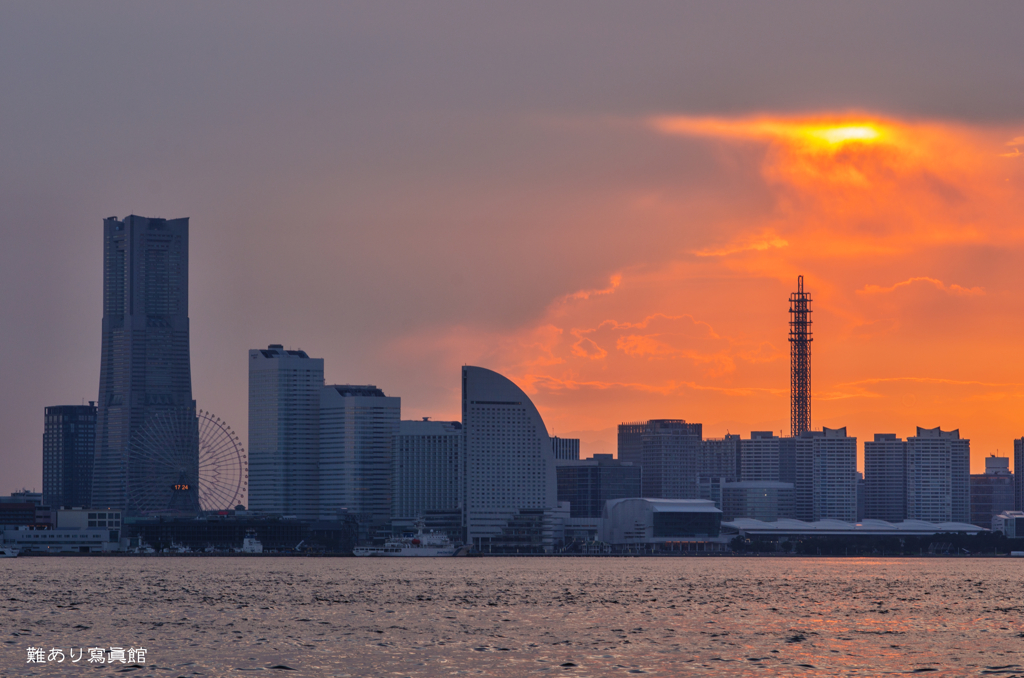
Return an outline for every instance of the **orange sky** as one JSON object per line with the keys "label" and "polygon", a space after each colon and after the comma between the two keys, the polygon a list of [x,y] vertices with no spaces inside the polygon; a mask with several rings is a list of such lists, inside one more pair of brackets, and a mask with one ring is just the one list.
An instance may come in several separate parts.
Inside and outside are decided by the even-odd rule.
{"label": "orange sky", "polygon": [[754,187],[737,179],[734,193],[711,196],[666,190],[630,195],[623,211],[639,229],[652,221],[675,226],[650,242],[652,260],[605,271],[606,285],[554,298],[540,317],[511,332],[486,331],[466,326],[448,327],[388,344],[396,351],[442,351],[454,361],[480,364],[503,372],[531,393],[554,433],[583,437],[585,455],[614,450],[614,423],[667,416],[702,422],[706,438],[767,428],[789,434],[788,296],[801,273],[814,300],[813,426],[845,426],[862,441],[879,431],[912,436],[916,426],[955,428],[972,441],[972,467],[977,473],[990,453],[1012,456],[1012,439],[1024,435],[1024,364],[1019,349],[1024,332],[1024,230],[1021,223],[1024,204],[1024,127],[976,127],[931,120],[903,120],[860,112],[785,117],[768,115],[737,118],[654,117],[638,123],[668,144],[702,141],[712,160],[708,172],[757,177]]}

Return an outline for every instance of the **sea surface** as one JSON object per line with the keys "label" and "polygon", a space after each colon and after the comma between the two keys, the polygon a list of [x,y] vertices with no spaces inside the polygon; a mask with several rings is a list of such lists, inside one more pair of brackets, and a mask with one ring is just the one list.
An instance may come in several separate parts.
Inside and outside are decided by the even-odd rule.
{"label": "sea surface", "polygon": [[[1024,675],[1024,559],[723,557],[639,558],[490,558],[396,559],[153,556],[147,557],[24,557],[0,561],[0,675],[255,676],[661,676],[722,675],[863,676],[918,673],[939,676]],[[90,647],[146,648],[145,664],[87,664]],[[65,662],[27,663],[29,647],[63,650]],[[68,655],[71,649],[85,655],[75,664]]]}

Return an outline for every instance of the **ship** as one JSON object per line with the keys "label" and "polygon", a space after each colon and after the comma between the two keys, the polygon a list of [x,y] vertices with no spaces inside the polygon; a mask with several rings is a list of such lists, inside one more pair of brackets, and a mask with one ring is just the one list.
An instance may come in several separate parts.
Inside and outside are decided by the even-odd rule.
{"label": "ship", "polygon": [[263,545],[257,538],[255,530],[249,529],[246,532],[240,552],[245,553],[254,554],[263,552]]}
{"label": "ship", "polygon": [[444,533],[425,532],[422,522],[417,522],[417,534],[388,538],[382,546],[356,546],[353,552],[356,557],[447,557],[454,556],[459,549]]}
{"label": "ship", "polygon": [[13,547],[3,546],[5,547],[0,547],[0,558],[13,558],[19,556],[19,550]]}

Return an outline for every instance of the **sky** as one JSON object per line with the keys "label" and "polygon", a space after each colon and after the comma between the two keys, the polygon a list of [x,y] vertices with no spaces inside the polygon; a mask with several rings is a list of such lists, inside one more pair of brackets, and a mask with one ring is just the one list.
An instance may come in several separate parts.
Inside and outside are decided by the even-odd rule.
{"label": "sky", "polygon": [[920,426],[957,430],[972,441],[972,469],[979,472],[989,454],[1011,455],[1013,439],[1024,435],[1024,97],[1024,4],[929,2],[515,3],[0,3],[0,493],[41,487],[43,407],[96,399],[100,356],[102,219],[111,216],[189,217],[191,353],[194,397],[247,440],[247,350],[277,343],[324,358],[327,383],[374,384],[402,400],[403,418],[459,419],[461,364],[499,370],[528,391],[553,434],[581,438],[582,456],[615,451],[615,425],[654,417],[702,422],[706,438],[763,429],[789,434],[788,298],[801,274],[813,300],[812,425],[848,428],[861,442],[882,431],[908,437]]}

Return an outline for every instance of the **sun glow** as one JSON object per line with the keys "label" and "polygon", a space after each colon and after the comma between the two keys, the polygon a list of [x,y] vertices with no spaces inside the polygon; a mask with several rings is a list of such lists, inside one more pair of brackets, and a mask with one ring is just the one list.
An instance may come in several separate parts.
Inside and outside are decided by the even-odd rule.
{"label": "sun glow", "polygon": [[870,143],[883,141],[887,131],[886,126],[874,121],[831,119],[799,119],[751,118],[734,120],[677,116],[651,119],[651,124],[660,131],[673,134],[782,140],[798,143],[835,147],[850,142]]}
{"label": "sun glow", "polygon": [[826,127],[810,128],[804,132],[807,136],[825,141],[833,145],[851,141],[867,142],[878,140],[881,136],[880,132],[876,127],[869,125],[844,125]]}

